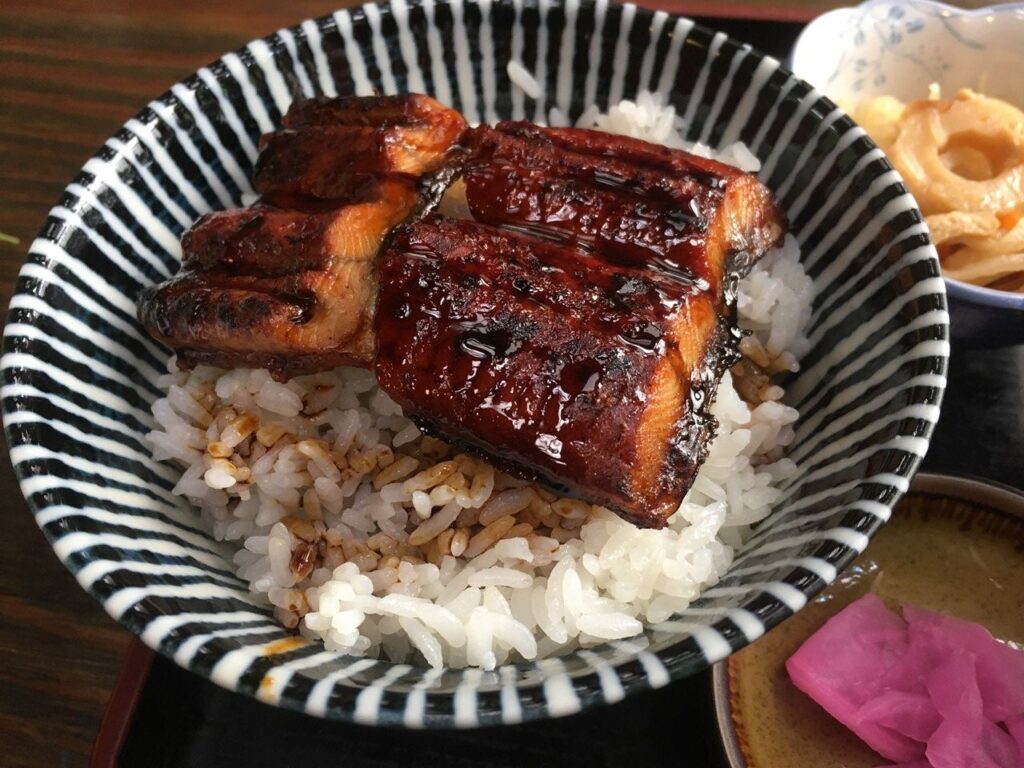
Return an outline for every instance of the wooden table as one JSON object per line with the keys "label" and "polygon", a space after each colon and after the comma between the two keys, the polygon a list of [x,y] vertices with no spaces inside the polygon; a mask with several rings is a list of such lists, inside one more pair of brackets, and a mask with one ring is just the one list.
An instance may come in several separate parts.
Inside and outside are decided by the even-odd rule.
{"label": "wooden table", "polygon": [[[226,0],[219,2],[100,0],[5,0],[0,8],[0,232],[17,239],[0,238],[0,307],[6,312],[17,274],[32,239],[62,189],[103,141],[150,99],[203,64],[257,36],[345,4],[307,0]],[[6,766],[84,766],[129,639],[63,568],[34,524],[16,484],[4,446],[0,466],[0,496],[3,502],[3,533],[0,537],[0,763]],[[743,7],[700,2],[646,0],[641,3],[694,14],[772,16],[792,20],[807,19],[842,3],[831,0],[791,0],[782,11],[766,0],[746,0]]]}

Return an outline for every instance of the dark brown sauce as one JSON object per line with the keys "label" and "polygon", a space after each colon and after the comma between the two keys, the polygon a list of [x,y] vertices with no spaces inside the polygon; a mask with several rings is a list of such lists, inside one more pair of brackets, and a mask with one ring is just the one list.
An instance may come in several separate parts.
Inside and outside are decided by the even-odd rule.
{"label": "dark brown sauce", "polygon": [[379,384],[409,412],[434,423],[436,431],[469,445],[484,445],[531,476],[570,478],[583,487],[605,486],[606,497],[625,503],[620,487],[628,475],[628,458],[622,454],[623,428],[638,421],[656,368],[666,356],[677,355],[671,329],[675,318],[698,292],[693,284],[672,279],[653,270],[620,265],[557,243],[543,242],[470,221],[431,216],[397,231],[381,260],[381,290],[375,327],[378,340],[377,371]]}
{"label": "dark brown sauce", "polygon": [[534,145],[552,146],[575,167],[580,167],[581,158],[590,158],[589,163],[617,184],[623,184],[630,180],[652,178],[638,173],[652,172],[655,184],[644,184],[643,190],[650,193],[682,188],[692,190],[699,188],[722,190],[729,181],[744,174],[733,166],[627,136],[615,135],[592,129],[542,127],[527,121],[505,121],[497,124],[494,129],[508,136],[519,137]]}
{"label": "dark brown sauce", "polygon": [[319,199],[350,199],[353,189],[372,182],[379,173],[388,170],[380,131],[372,127],[308,125],[298,129],[285,129],[263,137],[261,151],[254,173],[254,187],[266,199],[301,196]]}
{"label": "dark brown sauce", "polygon": [[465,169],[466,195],[470,211],[477,220],[513,226],[534,236],[574,244],[622,264],[654,268],[681,281],[698,284],[703,289],[719,290],[721,265],[708,263],[708,226],[721,204],[727,181],[738,173],[735,169],[619,137],[591,131],[541,129],[527,124],[503,123],[494,128],[484,126],[469,131],[466,141],[472,152]]}

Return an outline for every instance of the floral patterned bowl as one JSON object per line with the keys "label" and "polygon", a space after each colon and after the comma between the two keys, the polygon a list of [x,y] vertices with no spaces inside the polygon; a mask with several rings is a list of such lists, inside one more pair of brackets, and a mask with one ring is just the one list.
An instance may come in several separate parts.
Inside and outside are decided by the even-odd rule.
{"label": "floral patterned bowl", "polygon": [[1024,57],[1024,3],[1012,3],[968,11],[930,0],[869,0],[854,8],[842,8],[822,15],[806,26],[791,54],[793,71],[835,100],[854,103],[863,98],[889,94],[903,100],[925,97],[931,83],[937,83],[946,94],[962,87],[972,87],[1019,105],[1024,104],[1024,79],[1018,76]]}
{"label": "floral patterned bowl", "polygon": [[[838,9],[818,17],[805,28],[791,54],[792,71],[849,111],[862,99],[887,94],[903,100],[925,97],[934,82],[946,96],[966,86],[1024,108],[1024,3],[1011,3],[968,11],[930,0],[869,0],[856,7]],[[1024,342],[1024,295],[978,287],[946,278],[954,338],[989,346]]]}

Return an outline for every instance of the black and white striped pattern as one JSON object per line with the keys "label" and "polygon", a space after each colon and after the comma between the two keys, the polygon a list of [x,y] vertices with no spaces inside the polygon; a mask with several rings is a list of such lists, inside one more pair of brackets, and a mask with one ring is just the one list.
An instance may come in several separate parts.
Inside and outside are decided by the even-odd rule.
{"label": "black and white striped pattern", "polygon": [[[889,514],[925,452],[941,399],[948,351],[946,302],[935,253],[914,203],[878,149],[832,104],[763,55],[681,18],[597,0],[396,0],[299,24],[228,54],[152,103],[120,130],[86,166],[51,213],[21,273],[5,333],[2,401],[7,435],[24,494],[58,555],[113,616],[163,654],[227,687],[315,715],[411,726],[471,726],[565,715],[691,674],[749,642],[798,609],[858,553]],[[725,578],[685,612],[635,638],[549,660],[496,670],[437,671],[341,656],[311,644],[281,643],[288,635],[233,574],[229,552],[197,527],[195,516],[172,493],[172,469],[151,460],[142,436],[152,426],[149,409],[167,353],[148,338],[135,319],[135,298],[142,287],[174,273],[180,256],[177,237],[205,211],[239,205],[248,192],[259,133],[273,129],[294,97],[406,90],[429,92],[475,121],[515,117],[542,119],[553,105],[574,118],[594,101],[603,108],[642,89],[657,89],[689,120],[689,138],[718,144],[742,139],[763,162],[762,178],[779,193],[817,288],[812,348],[787,394],[803,415],[794,452],[801,472]],[[548,99],[538,104],[512,88],[504,66],[511,56],[520,59],[545,87]]]}

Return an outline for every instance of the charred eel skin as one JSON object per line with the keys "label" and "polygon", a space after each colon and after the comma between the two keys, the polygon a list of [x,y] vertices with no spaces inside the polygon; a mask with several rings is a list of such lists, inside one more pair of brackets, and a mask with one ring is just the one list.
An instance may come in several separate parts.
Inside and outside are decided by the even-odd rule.
{"label": "charred eel skin", "polygon": [[386,234],[396,225],[419,213],[438,193],[432,175],[449,176],[450,152],[467,126],[461,116],[428,97],[417,95],[320,99],[296,103],[285,116],[283,129],[264,138],[254,180],[261,201],[252,208],[206,214],[182,237],[182,271],[168,282],[143,290],[139,300],[139,317],[151,335],[177,351],[179,365],[189,367],[203,363],[224,367],[267,367],[280,378],[346,365],[372,367],[375,351],[372,319],[377,298],[377,254]]}
{"label": "charred eel skin", "polygon": [[734,360],[727,327],[719,321],[712,297],[694,286],[645,268],[618,264],[562,244],[540,241],[482,223],[431,216],[398,230],[383,255],[380,267],[381,291],[375,323],[378,345],[375,369],[380,386],[426,428],[494,458],[506,469],[612,508],[638,525],[658,528],[677,507],[705,455],[712,429],[702,402],[709,399],[723,367]]}

